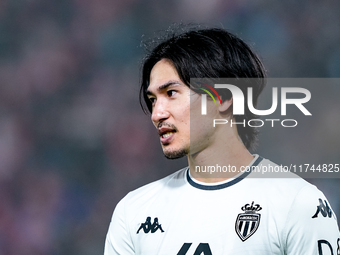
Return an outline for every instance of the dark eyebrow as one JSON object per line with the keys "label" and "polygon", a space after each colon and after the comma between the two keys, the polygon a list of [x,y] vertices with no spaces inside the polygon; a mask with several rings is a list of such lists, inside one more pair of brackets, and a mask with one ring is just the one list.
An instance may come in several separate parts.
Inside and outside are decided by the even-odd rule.
{"label": "dark eyebrow", "polygon": [[[157,88],[158,93],[159,92],[163,90],[168,88],[169,86],[180,85],[180,82],[178,81],[168,81],[167,83],[163,84]],[[146,93],[148,95],[153,95],[153,93],[151,91],[147,90]]]}

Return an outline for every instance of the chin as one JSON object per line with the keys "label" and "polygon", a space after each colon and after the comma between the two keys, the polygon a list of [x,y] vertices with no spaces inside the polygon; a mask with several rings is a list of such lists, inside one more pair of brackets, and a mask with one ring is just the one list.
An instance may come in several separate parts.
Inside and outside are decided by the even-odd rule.
{"label": "chin", "polygon": [[189,150],[185,149],[171,150],[164,149],[163,152],[166,158],[171,159],[176,159],[181,158],[187,155]]}

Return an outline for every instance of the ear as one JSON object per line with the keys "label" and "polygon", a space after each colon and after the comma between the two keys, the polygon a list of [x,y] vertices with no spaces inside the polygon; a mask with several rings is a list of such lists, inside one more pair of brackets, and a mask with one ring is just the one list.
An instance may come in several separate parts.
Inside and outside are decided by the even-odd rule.
{"label": "ear", "polygon": [[219,110],[221,113],[224,112],[228,111],[231,107],[233,102],[233,98],[232,97],[228,100],[223,101],[222,105],[219,105]]}

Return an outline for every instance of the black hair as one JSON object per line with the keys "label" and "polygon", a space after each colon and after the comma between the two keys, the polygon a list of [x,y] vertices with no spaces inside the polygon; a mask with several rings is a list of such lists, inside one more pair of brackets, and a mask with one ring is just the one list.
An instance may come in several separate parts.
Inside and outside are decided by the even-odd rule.
{"label": "black hair", "polygon": [[[224,29],[216,28],[195,28],[178,34],[174,31],[168,32],[167,38],[161,42],[148,53],[144,59],[142,66],[142,72],[140,94],[140,102],[144,112],[152,112],[152,106],[146,94],[150,80],[150,74],[153,67],[156,63],[162,59],[167,59],[172,62],[181,80],[192,89],[197,92],[203,90],[197,90],[201,85],[198,83],[190,83],[190,78],[232,78],[235,86],[235,80],[241,81],[237,86],[241,89],[244,95],[247,95],[247,87],[253,87],[253,103],[256,107],[257,99],[265,85],[264,79],[266,75],[263,65],[259,58],[247,44],[239,38]],[[238,132],[243,142],[248,149],[253,147],[257,140],[257,136],[258,132],[256,128],[247,125],[248,120],[256,118],[256,115],[249,111],[245,99],[245,112],[244,116],[238,115],[234,116],[236,122],[246,120],[246,125],[237,125]],[[223,100],[230,99],[232,94],[227,89],[219,92]],[[258,78],[255,83],[253,78]]]}

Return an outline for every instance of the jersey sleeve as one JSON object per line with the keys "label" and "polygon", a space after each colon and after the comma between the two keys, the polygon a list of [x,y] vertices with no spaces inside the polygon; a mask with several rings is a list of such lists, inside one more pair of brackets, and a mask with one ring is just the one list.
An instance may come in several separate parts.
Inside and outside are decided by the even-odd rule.
{"label": "jersey sleeve", "polygon": [[284,239],[283,242],[286,248],[285,254],[290,255],[327,255],[325,254],[333,255],[340,254],[339,246],[340,242],[340,235],[336,217],[328,201],[325,197],[322,192],[318,190],[315,186],[309,185],[301,190],[292,204],[286,220]]}
{"label": "jersey sleeve", "polygon": [[133,244],[130,235],[129,230],[126,219],[125,208],[125,199],[122,199],[117,205],[115,209],[111,220],[106,238],[104,251],[104,255],[131,255],[135,254]]}

